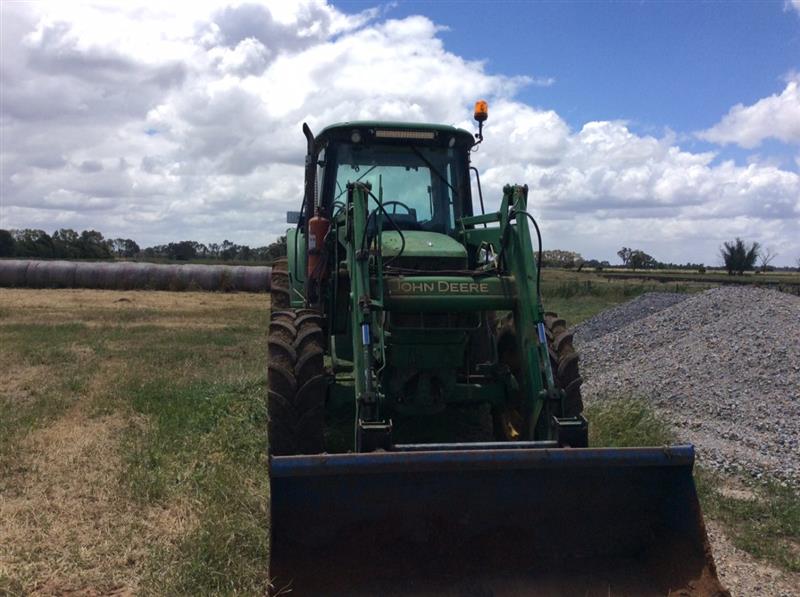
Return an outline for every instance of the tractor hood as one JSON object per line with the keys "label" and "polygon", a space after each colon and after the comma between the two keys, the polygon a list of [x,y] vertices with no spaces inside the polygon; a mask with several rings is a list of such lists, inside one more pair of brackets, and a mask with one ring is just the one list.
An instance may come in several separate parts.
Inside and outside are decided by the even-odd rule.
{"label": "tractor hood", "polygon": [[[402,231],[405,243],[402,254],[403,261],[416,259],[433,257],[442,259],[453,259],[466,261],[467,255],[466,248],[460,243],[451,237],[441,233],[422,231]],[[402,241],[398,231],[383,231],[382,236],[382,251],[384,258],[395,256],[401,251]]]}

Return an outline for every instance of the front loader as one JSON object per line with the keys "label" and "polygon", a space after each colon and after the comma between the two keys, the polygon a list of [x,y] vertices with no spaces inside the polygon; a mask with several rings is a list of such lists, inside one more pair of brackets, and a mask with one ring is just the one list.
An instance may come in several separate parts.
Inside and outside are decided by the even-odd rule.
{"label": "front loader", "polygon": [[[475,117],[480,127],[477,135],[450,126],[386,122],[351,122],[327,127],[317,137],[304,125],[307,147],[304,200],[299,212],[289,212],[288,256],[273,266],[268,370],[272,545],[270,571],[274,593],[304,595],[725,595],[716,575],[692,478],[693,448],[688,445],[619,449],[588,446],[588,423],[582,412],[578,358],[565,322],[542,306],[540,277],[541,233],[528,207],[527,186],[505,186],[498,210],[485,212],[478,171],[470,165],[470,156],[482,139],[487,104],[478,101]],[[472,188],[477,190],[480,212],[473,211]]]}

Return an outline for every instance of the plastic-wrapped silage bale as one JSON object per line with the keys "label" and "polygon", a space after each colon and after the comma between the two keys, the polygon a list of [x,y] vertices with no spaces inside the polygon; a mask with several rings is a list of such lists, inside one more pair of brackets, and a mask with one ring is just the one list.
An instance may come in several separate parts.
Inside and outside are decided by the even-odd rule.
{"label": "plastic-wrapped silage bale", "polygon": [[30,263],[27,274],[27,285],[36,288],[73,288],[75,285],[75,275],[77,264],[73,262],[63,261],[39,261]]}
{"label": "plastic-wrapped silage bale", "polygon": [[188,264],[184,265],[125,262],[92,262],[0,260],[0,286],[45,288],[54,287],[69,287],[129,290],[133,289],[156,290],[189,290],[265,292],[269,290],[271,279],[271,268],[262,266],[236,266]]}
{"label": "plastic-wrapped silage bale", "polygon": [[251,267],[243,267],[244,270],[241,283],[234,289],[249,292],[265,292],[269,290],[270,284],[270,278],[271,268],[264,266],[255,266]]}
{"label": "plastic-wrapped silage bale", "polygon": [[224,273],[224,268],[214,265],[196,265],[194,271],[192,278],[192,282],[195,287],[202,290],[211,291],[217,291],[222,289]]}
{"label": "plastic-wrapped silage bale", "polygon": [[117,264],[119,271],[117,278],[117,288],[128,290],[137,289],[147,289],[151,287],[151,273],[157,266],[147,263],[124,262]]}
{"label": "plastic-wrapped silage bale", "polygon": [[0,287],[25,287],[27,284],[27,272],[31,262],[26,260],[0,260]]}

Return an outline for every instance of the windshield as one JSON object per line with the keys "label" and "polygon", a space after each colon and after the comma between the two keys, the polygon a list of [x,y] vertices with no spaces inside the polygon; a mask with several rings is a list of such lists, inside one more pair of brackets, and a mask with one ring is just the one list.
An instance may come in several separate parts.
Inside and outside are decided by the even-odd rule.
{"label": "windshield", "polygon": [[[455,214],[454,205],[460,205],[456,191],[458,184],[456,152],[449,148],[342,145],[330,154],[333,163],[326,164],[326,171],[331,172],[335,185],[333,191],[334,200],[343,201],[346,195],[347,184],[354,182],[370,182],[374,196],[382,199],[385,210],[400,228],[411,230],[424,230],[450,233],[454,228],[455,218],[461,216],[460,212]],[[378,205],[371,199],[371,209]]]}

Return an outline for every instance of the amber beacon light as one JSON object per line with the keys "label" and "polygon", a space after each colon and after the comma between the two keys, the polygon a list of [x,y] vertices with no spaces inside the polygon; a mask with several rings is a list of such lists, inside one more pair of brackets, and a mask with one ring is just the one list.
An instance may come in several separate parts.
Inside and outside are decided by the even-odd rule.
{"label": "amber beacon light", "polygon": [[475,102],[474,113],[474,118],[477,122],[481,123],[487,120],[488,116],[488,103],[484,100],[479,100]]}

